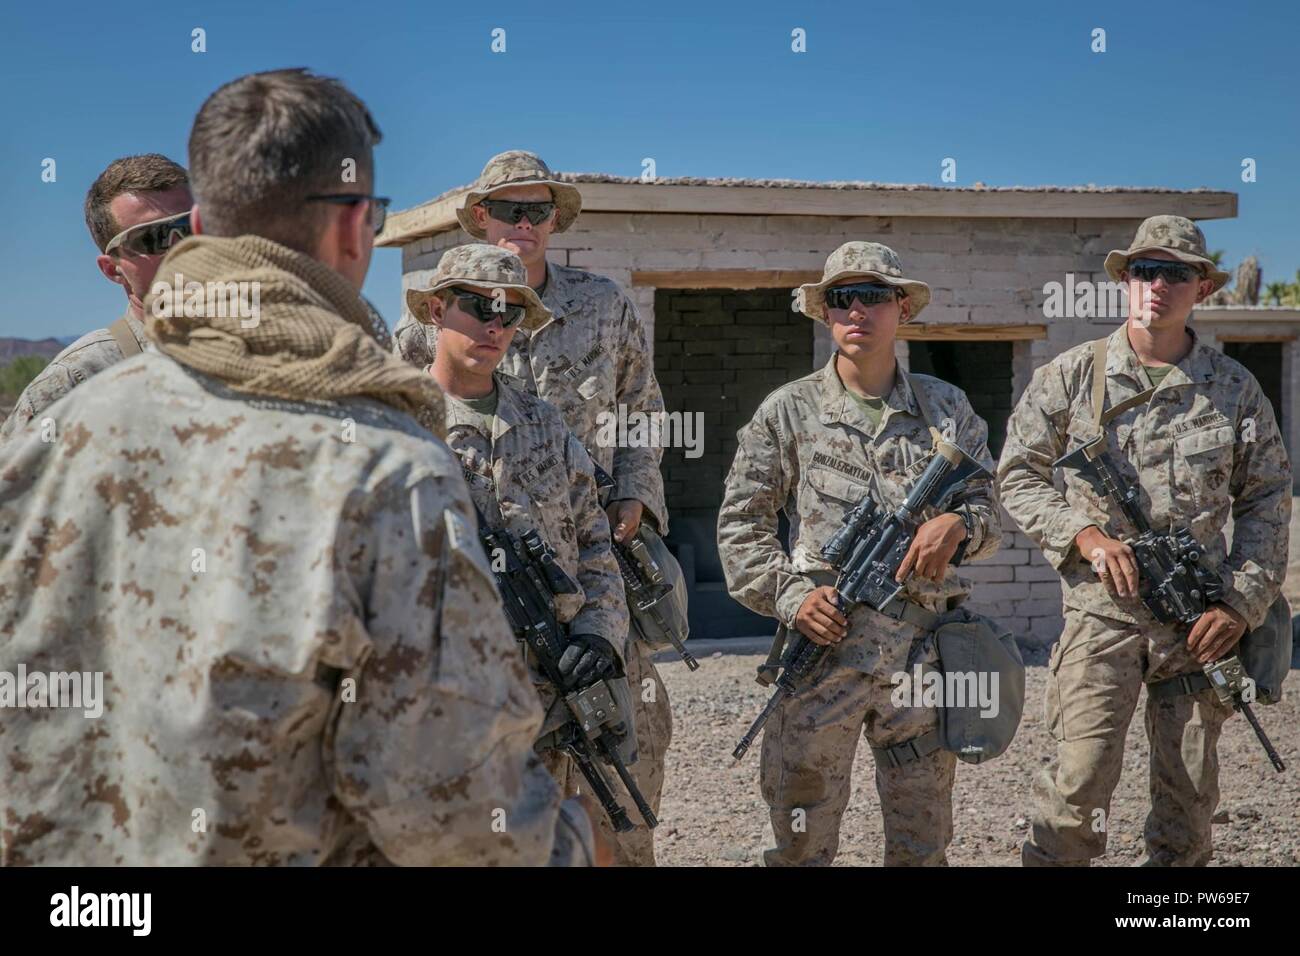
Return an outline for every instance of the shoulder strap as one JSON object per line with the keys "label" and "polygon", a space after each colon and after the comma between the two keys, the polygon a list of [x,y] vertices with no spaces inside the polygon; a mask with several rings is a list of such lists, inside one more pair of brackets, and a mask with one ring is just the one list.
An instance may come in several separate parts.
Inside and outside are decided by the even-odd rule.
{"label": "shoulder strap", "polygon": [[1108,345],[1108,337],[1093,341],[1092,390],[1092,406],[1094,423],[1100,427],[1105,397],[1106,368]]}
{"label": "shoulder strap", "polygon": [[107,328],[124,356],[125,359],[141,353],[142,349],[126,318],[122,317],[115,321]]}
{"label": "shoulder strap", "polygon": [[1102,427],[1118,416],[1131,409],[1147,402],[1155,390],[1153,385],[1109,409],[1104,410],[1107,354],[1108,348],[1108,337],[1093,341],[1092,392],[1093,420],[1098,427]]}
{"label": "shoulder strap", "polygon": [[929,429],[932,440],[936,444],[942,440],[942,435],[934,424],[935,419],[924,391],[918,387],[918,383],[899,364],[898,372],[907,383],[920,409],[922,418]]}

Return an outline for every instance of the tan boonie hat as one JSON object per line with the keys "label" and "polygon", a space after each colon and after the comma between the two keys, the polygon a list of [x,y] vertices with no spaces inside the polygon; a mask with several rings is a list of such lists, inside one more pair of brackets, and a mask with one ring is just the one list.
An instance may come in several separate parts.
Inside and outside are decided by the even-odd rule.
{"label": "tan boonie hat", "polygon": [[440,290],[457,285],[516,290],[523,295],[526,311],[520,327],[531,331],[544,325],[551,318],[551,313],[542,303],[536,292],[527,284],[525,267],[517,256],[503,248],[483,243],[470,243],[451,248],[444,253],[434,270],[431,287],[424,289],[408,289],[405,294],[407,306],[415,319],[423,324],[430,324],[429,302]]}
{"label": "tan boonie hat", "polygon": [[488,161],[474,187],[467,195],[456,213],[461,226],[472,236],[479,239],[486,239],[486,232],[475,223],[471,209],[494,191],[507,187],[533,185],[549,186],[556,205],[555,232],[564,232],[571,226],[581,210],[581,195],[575,186],[556,180],[546,163],[536,154],[519,149],[498,154]]}
{"label": "tan boonie hat", "polygon": [[839,247],[827,258],[821,282],[802,285],[799,289],[799,309],[811,318],[826,322],[824,293],[827,288],[849,278],[869,278],[903,289],[911,304],[909,321],[915,318],[930,301],[930,288],[925,282],[904,278],[900,260],[894,251],[883,244],[861,241],[850,241]]}
{"label": "tan boonie hat", "polygon": [[1131,258],[1139,256],[1143,252],[1162,250],[1172,254],[1180,261],[1204,268],[1206,277],[1214,281],[1214,292],[1223,287],[1230,277],[1229,273],[1218,269],[1206,253],[1206,242],[1202,230],[1187,218],[1173,215],[1159,215],[1148,218],[1141,223],[1128,250],[1111,250],[1105,260],[1105,270],[1114,281],[1122,281],[1122,274]]}

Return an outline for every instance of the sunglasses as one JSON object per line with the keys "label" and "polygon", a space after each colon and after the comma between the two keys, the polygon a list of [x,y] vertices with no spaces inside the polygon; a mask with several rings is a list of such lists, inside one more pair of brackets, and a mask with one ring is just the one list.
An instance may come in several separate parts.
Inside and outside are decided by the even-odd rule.
{"label": "sunglasses", "polygon": [[133,255],[161,255],[177,243],[192,234],[189,211],[133,226],[111,238],[104,249],[106,254],[116,251]]}
{"label": "sunglasses", "polygon": [[370,217],[375,236],[383,230],[386,221],[387,211],[391,199],[386,197],[356,194],[325,194],[306,197],[306,201],[317,201],[335,204],[352,205],[365,201],[370,202]]}
{"label": "sunglasses", "polygon": [[1126,268],[1130,277],[1142,282],[1151,283],[1162,276],[1169,285],[1184,283],[1201,275],[1200,270],[1190,264],[1172,261],[1140,258],[1130,260]]}
{"label": "sunglasses", "polygon": [[503,329],[511,328],[521,321],[526,313],[526,306],[512,304],[499,297],[488,296],[458,287],[451,287],[460,309],[485,324],[500,318]]}
{"label": "sunglasses", "polygon": [[523,202],[485,199],[480,202],[490,217],[498,221],[513,225],[525,218],[535,227],[550,218],[557,206],[554,201]]}
{"label": "sunglasses", "polygon": [[824,293],[825,302],[830,307],[836,309],[849,309],[856,298],[864,306],[871,306],[891,301],[901,295],[900,290],[890,285],[869,282],[827,288]]}

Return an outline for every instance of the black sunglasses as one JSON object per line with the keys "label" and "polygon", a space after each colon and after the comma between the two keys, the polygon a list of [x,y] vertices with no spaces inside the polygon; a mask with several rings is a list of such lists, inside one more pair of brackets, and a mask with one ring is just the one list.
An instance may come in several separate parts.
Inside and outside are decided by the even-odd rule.
{"label": "black sunglasses", "polygon": [[856,284],[831,287],[825,290],[824,297],[827,306],[836,309],[849,309],[855,299],[859,301],[866,307],[891,301],[901,295],[901,290],[886,284],[865,282]]}
{"label": "black sunglasses", "polygon": [[1183,283],[1201,275],[1200,270],[1187,263],[1164,260],[1138,258],[1130,260],[1126,268],[1130,277],[1139,281],[1150,283],[1161,277],[1170,285]]}
{"label": "black sunglasses", "polygon": [[549,219],[556,207],[555,201],[522,202],[503,200],[484,199],[480,203],[491,218],[512,225],[517,224],[525,217],[534,227]]}
{"label": "black sunglasses", "polygon": [[182,213],[130,227],[110,239],[105,248],[105,253],[122,252],[137,255],[161,255],[178,242],[192,234],[189,210]]}
{"label": "black sunglasses", "polygon": [[500,319],[503,329],[511,328],[522,320],[526,313],[526,306],[507,303],[503,296],[487,296],[459,287],[450,287],[461,309],[486,325],[495,319]]}
{"label": "black sunglasses", "polygon": [[373,229],[376,236],[382,231],[386,221],[387,211],[391,199],[387,197],[353,194],[325,194],[305,197],[307,201],[318,201],[336,204],[353,205],[366,200],[371,203],[370,216]]}

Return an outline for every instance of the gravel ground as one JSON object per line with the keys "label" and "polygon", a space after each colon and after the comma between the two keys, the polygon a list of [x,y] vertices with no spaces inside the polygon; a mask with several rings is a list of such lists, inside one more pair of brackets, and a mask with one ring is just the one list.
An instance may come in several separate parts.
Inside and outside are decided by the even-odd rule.
{"label": "gravel ground", "polygon": [[[759,743],[738,768],[732,768],[731,750],[769,695],[753,678],[761,654],[713,654],[702,659],[700,669],[692,674],[679,660],[658,664],[672,701],[674,727],[655,850],[661,865],[761,866],[761,850],[771,845],[771,831],[758,783]],[[1215,828],[1216,865],[1300,866],[1300,676],[1292,674],[1283,703],[1255,709],[1289,770],[1279,775],[1272,768],[1244,718],[1236,714],[1226,723],[1219,747],[1222,795]],[[1006,753],[982,767],[959,762],[954,795],[955,836],[948,855],[950,865],[1018,866],[1020,845],[1028,829],[1034,775],[1054,751],[1042,714],[1045,653],[1037,663],[1028,667],[1026,712],[1015,741]],[[1148,805],[1147,780],[1148,747],[1140,704],[1127,738],[1124,772],[1113,799],[1108,853],[1099,865],[1130,866],[1143,858],[1142,829]],[[880,865],[883,842],[871,753],[863,741],[856,756],[852,799],[844,817],[837,865]]]}

